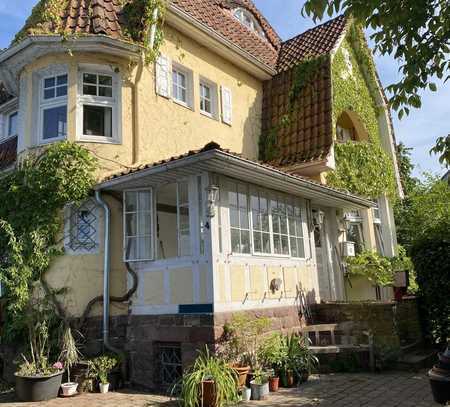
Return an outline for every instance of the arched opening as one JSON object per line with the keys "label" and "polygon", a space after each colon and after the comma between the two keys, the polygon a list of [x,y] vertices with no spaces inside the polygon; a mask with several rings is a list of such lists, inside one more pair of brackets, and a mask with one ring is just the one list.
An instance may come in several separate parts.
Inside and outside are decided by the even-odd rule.
{"label": "arched opening", "polygon": [[368,141],[369,136],[364,126],[356,113],[351,111],[344,111],[339,117],[337,121],[336,128],[336,137],[338,142],[344,143],[348,141]]}

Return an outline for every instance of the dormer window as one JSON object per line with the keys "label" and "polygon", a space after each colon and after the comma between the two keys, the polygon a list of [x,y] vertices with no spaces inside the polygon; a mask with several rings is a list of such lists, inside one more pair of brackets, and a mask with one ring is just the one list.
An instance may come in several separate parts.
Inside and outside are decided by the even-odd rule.
{"label": "dormer window", "polygon": [[233,14],[236,19],[240,21],[243,25],[263,38],[267,38],[261,26],[251,12],[244,8],[239,7],[233,10]]}

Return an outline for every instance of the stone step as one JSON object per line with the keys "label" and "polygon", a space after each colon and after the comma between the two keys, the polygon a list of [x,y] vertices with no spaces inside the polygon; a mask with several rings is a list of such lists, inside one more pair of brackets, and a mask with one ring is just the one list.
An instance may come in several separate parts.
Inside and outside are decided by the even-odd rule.
{"label": "stone step", "polygon": [[433,366],[437,361],[437,352],[432,349],[425,349],[417,349],[406,352],[400,357],[396,364],[396,368],[400,370],[418,371],[425,368],[429,368]]}

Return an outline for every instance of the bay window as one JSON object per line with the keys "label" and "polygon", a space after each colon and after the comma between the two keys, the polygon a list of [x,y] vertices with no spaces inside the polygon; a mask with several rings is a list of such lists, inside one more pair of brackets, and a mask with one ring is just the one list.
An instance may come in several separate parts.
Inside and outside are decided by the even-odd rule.
{"label": "bay window", "polygon": [[278,255],[289,255],[289,238],[287,218],[287,207],[285,202],[283,198],[277,197],[272,199],[271,204],[272,227],[273,231],[274,249],[274,253]]}
{"label": "bay window", "polygon": [[103,73],[87,71],[83,71],[80,75],[79,98],[79,118],[78,131],[80,139],[93,142],[119,142],[119,136],[119,89],[117,75],[112,73]]}
{"label": "bay window", "polygon": [[302,211],[300,207],[295,201],[287,206],[288,220],[289,231],[290,241],[290,249],[292,257],[301,258],[305,258],[305,249],[303,233],[303,228]]}
{"label": "bay window", "polygon": [[68,74],[62,74],[43,78],[41,82],[40,103],[40,143],[46,143],[64,139],[67,135],[67,105],[68,83]]}
{"label": "bay window", "polygon": [[261,191],[256,191],[252,193],[251,200],[252,215],[253,237],[254,252],[264,254],[271,253],[271,244],[269,218],[269,200],[265,193]]}
{"label": "bay window", "polygon": [[152,190],[137,190],[125,192],[124,197],[124,257],[125,261],[147,261],[153,259],[153,215]]}

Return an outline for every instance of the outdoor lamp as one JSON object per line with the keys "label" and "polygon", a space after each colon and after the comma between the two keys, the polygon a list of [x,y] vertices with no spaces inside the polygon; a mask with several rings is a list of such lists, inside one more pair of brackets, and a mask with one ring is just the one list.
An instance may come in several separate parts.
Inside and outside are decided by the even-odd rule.
{"label": "outdoor lamp", "polygon": [[219,187],[215,185],[210,185],[210,186],[206,188],[207,194],[208,203],[207,210],[207,215],[210,219],[211,218],[215,216],[215,205],[218,195],[219,191]]}

